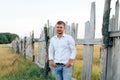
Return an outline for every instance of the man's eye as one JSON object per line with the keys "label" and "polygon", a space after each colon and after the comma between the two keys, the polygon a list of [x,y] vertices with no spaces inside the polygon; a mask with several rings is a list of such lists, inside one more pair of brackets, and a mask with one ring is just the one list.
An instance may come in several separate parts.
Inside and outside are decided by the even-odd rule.
{"label": "man's eye", "polygon": [[56,27],[59,28],[63,28],[61,27]]}

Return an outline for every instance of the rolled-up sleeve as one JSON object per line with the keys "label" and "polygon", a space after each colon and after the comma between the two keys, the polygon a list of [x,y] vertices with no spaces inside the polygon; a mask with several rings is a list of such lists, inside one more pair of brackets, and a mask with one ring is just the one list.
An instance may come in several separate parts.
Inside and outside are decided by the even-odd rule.
{"label": "rolled-up sleeve", "polygon": [[69,43],[70,48],[71,52],[70,59],[75,59],[76,55],[76,48],[74,39],[70,36]]}
{"label": "rolled-up sleeve", "polygon": [[49,60],[53,60],[54,48],[54,47],[51,39],[50,42],[48,52],[49,56]]}

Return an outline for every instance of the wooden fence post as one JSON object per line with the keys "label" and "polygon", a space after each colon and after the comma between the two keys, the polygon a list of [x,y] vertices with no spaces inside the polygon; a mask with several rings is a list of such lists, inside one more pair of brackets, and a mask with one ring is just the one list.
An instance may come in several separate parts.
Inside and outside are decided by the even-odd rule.
{"label": "wooden fence post", "polygon": [[32,44],[31,42],[32,46],[31,44],[32,48],[32,50],[33,58],[32,60],[34,63],[35,59],[34,48],[34,31],[32,31],[32,42],[31,40]]}
{"label": "wooden fence post", "polygon": [[41,68],[43,68],[45,67],[46,55],[46,48],[45,35],[44,31],[42,31],[41,34],[39,44],[38,53],[38,57],[37,60],[38,58],[37,63]]}
{"label": "wooden fence post", "polygon": [[70,27],[66,22],[65,33],[70,35]]}
{"label": "wooden fence post", "polygon": [[16,51],[19,55],[19,50],[20,52],[19,47],[19,43],[17,38],[16,45],[16,50],[18,51]]}
{"label": "wooden fence post", "polygon": [[76,28],[75,23],[72,23],[70,33],[71,31],[71,36],[72,36],[74,40],[76,40],[76,36],[77,38],[76,33]]}
{"label": "wooden fence post", "polygon": [[22,38],[20,42],[21,46],[21,55],[23,55],[23,42]]}
{"label": "wooden fence post", "polygon": [[[88,50],[87,49],[88,45],[84,45],[84,50],[83,59],[83,63],[82,76],[82,80],[87,80],[88,78],[88,71],[87,73],[88,69],[87,66],[88,68],[88,51],[87,53]],[[89,33],[87,34],[88,31],[90,27],[89,28],[90,24],[89,21],[85,23],[85,37],[86,35],[85,39],[89,39],[88,38],[87,36],[89,35]]]}
{"label": "wooden fence post", "polygon": [[[82,79],[83,80],[91,80],[92,70],[92,62],[93,58],[94,46],[93,44],[86,44],[88,45],[84,45],[84,51],[83,64]],[[91,13],[90,22],[88,22],[90,21],[86,22],[85,29],[85,40],[94,40],[95,34],[95,2],[93,2],[91,6]]]}
{"label": "wooden fence post", "polygon": [[[106,68],[107,66],[106,70],[107,68],[106,76],[106,80],[113,80],[112,77],[113,79],[112,74],[113,76],[112,71],[112,63],[113,65],[112,61],[112,57],[114,52],[113,49],[114,51],[114,47],[115,46],[109,46],[108,48],[108,52],[107,61],[106,59],[107,63],[106,66],[107,64]],[[113,28],[115,20],[114,15],[110,21],[109,26],[108,30],[109,29],[108,31],[111,32],[109,31],[114,31],[114,26]],[[113,40],[113,39],[114,38],[109,38],[112,40]],[[112,42],[113,45],[114,45],[113,41]],[[102,53],[105,54],[107,53]],[[104,72],[104,74],[105,74],[105,73]]]}
{"label": "wooden fence post", "polygon": [[24,37],[24,58],[26,58],[26,37]]}
{"label": "wooden fence post", "polygon": [[[118,37],[114,37],[114,43],[113,48],[114,46],[114,49],[113,53],[114,51],[113,55],[112,64],[113,62],[112,67],[113,74],[112,77],[113,79],[110,80],[120,80],[120,75],[119,77],[120,73],[120,38]],[[113,30],[118,31],[119,31],[118,25],[119,19],[119,0],[117,0],[115,10],[115,26],[114,24],[115,29]]]}
{"label": "wooden fence post", "polygon": [[100,50],[100,80],[106,80],[106,59],[107,53],[105,52],[107,52],[105,48],[103,47],[101,47]]}
{"label": "wooden fence post", "polygon": [[[103,46],[102,50],[103,48],[104,52],[105,53],[101,52],[101,58],[100,66],[101,70],[100,68],[101,73],[100,71],[101,75],[100,73],[100,79],[102,80],[106,80],[107,79],[106,75],[107,77],[107,64],[109,64],[108,61],[108,49],[111,49],[107,47],[110,45],[109,44],[109,34],[108,29],[109,31],[108,27],[109,29],[109,22],[110,10],[110,6],[111,0],[105,0],[104,10],[103,21],[102,31],[103,39],[103,43],[102,48]],[[102,55],[105,55],[105,57],[103,56]],[[104,66],[106,67],[101,67]],[[102,62],[103,61],[105,62]]]}
{"label": "wooden fence post", "polygon": [[46,51],[46,57],[45,61],[44,74],[45,78],[48,74],[49,70],[49,65],[48,52],[48,43],[49,45],[48,41],[49,39],[48,32],[48,28],[46,27],[44,27],[45,39],[46,47],[45,45]]}

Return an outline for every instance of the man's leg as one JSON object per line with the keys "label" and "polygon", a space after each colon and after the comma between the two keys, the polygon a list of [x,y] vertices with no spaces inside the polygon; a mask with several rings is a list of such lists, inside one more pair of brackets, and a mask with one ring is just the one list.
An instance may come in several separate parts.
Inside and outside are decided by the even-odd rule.
{"label": "man's leg", "polygon": [[63,80],[63,74],[62,76],[63,71],[63,67],[60,65],[56,65],[58,66],[54,68],[55,75],[55,79],[58,80]]}
{"label": "man's leg", "polygon": [[73,72],[72,74],[73,70],[73,66],[67,67],[64,66],[63,69],[63,80],[72,80],[72,76]]}

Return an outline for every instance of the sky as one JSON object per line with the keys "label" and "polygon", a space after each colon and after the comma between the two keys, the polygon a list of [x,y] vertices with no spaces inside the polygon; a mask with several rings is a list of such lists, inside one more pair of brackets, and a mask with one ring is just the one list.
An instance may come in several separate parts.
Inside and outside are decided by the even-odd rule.
{"label": "sky", "polygon": [[[104,4],[105,0],[0,0],[0,32],[6,32],[15,33],[19,35],[20,37],[29,36],[33,29],[34,31],[35,37],[38,38],[40,37],[41,29],[46,24],[48,19],[49,19],[50,23],[50,25],[52,25],[54,26],[58,20],[62,20],[66,22],[67,20],[68,24],[70,24],[74,22],[74,23],[78,23],[78,38],[83,38],[84,36],[84,34],[85,22],[90,20],[90,17],[91,3],[94,2],[96,3],[96,32],[95,36],[99,38],[101,38],[102,19],[103,18]],[[112,0],[111,5],[112,8],[111,13],[112,11],[111,15],[114,14],[114,10],[115,2],[117,0]]]}

